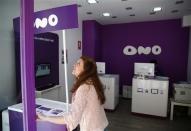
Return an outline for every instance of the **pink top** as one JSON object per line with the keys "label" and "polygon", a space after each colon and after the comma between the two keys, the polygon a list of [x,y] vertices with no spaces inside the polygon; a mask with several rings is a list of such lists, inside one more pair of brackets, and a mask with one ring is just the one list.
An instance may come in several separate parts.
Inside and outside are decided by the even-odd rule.
{"label": "pink top", "polygon": [[75,94],[72,99],[71,109],[69,113],[66,115],[64,115],[64,120],[68,127],[68,130],[71,131],[76,128],[77,125],[80,124],[80,130],[83,131],[104,131],[104,130],[108,124],[108,120],[107,120],[103,106],[104,105],[100,105],[100,100],[99,102],[98,97],[95,89],[92,85],[86,84],[82,84],[77,90]]}

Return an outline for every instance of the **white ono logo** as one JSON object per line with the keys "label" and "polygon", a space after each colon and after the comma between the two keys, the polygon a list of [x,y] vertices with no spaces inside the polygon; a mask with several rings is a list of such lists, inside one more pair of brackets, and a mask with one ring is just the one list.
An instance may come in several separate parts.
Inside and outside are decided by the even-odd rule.
{"label": "white ono logo", "polygon": [[134,47],[130,45],[128,45],[123,49],[123,53],[126,55],[136,55],[138,52],[139,55],[144,54],[145,55],[149,55],[152,51],[152,54],[157,55],[161,54],[162,50],[160,46],[159,45],[155,45],[151,48],[152,47],[147,47],[139,46],[137,50],[135,47]]}
{"label": "white ono logo", "polygon": [[45,18],[41,18],[43,19],[37,18],[35,19],[34,28],[35,26],[38,30],[41,26],[41,28],[45,28],[48,24],[51,26],[56,26],[58,22],[58,18],[55,14],[51,14],[48,18],[49,19]]}

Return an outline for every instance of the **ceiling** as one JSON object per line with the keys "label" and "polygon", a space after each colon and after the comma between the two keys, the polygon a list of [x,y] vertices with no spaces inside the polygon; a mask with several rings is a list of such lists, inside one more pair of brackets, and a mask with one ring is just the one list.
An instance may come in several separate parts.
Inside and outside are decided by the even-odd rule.
{"label": "ceiling", "polygon": [[[99,3],[95,4],[91,4],[87,3],[87,0],[34,0],[35,4],[34,8],[36,12],[37,11],[61,6],[73,4],[77,3],[77,4],[82,6],[78,8],[79,19],[84,20],[95,20],[104,25],[107,24],[127,23],[134,22],[152,21],[159,20],[172,19],[181,18],[185,15],[190,15],[191,13],[191,0],[103,0],[99,0]],[[157,6],[162,6],[162,11],[158,12],[154,14],[149,14],[154,11],[152,11],[154,7],[159,7]],[[111,17],[104,17],[102,14],[103,12],[107,12],[111,13]],[[129,8],[130,7],[133,9],[128,10],[125,8]],[[87,14],[87,12],[91,12],[93,14]],[[176,4],[177,1],[181,4]],[[116,18],[111,18],[114,16],[116,16]],[[179,2],[183,1],[183,3]]]}

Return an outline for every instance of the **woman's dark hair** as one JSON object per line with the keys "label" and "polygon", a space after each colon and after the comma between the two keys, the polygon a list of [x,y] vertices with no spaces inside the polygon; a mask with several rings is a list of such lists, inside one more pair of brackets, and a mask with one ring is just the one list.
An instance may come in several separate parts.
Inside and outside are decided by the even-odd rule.
{"label": "woman's dark hair", "polygon": [[85,56],[81,56],[80,59],[83,60],[84,67],[84,71],[80,74],[76,80],[76,82],[75,82],[71,91],[73,93],[77,92],[76,91],[79,87],[81,85],[88,82],[89,81],[93,84],[95,89],[98,96],[98,98],[100,102],[100,104],[104,104],[105,100],[104,92],[101,81],[99,80],[97,72],[97,67],[95,61],[89,57]]}

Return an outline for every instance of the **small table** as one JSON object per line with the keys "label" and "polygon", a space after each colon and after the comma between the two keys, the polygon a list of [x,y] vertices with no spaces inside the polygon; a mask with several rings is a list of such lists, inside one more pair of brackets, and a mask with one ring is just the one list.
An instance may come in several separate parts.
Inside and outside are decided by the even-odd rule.
{"label": "small table", "polygon": [[171,102],[171,107],[170,116],[170,120],[173,120],[173,116],[174,108],[175,105],[182,106],[184,106],[191,107],[191,101],[180,100],[176,100],[172,99],[170,100]]}

